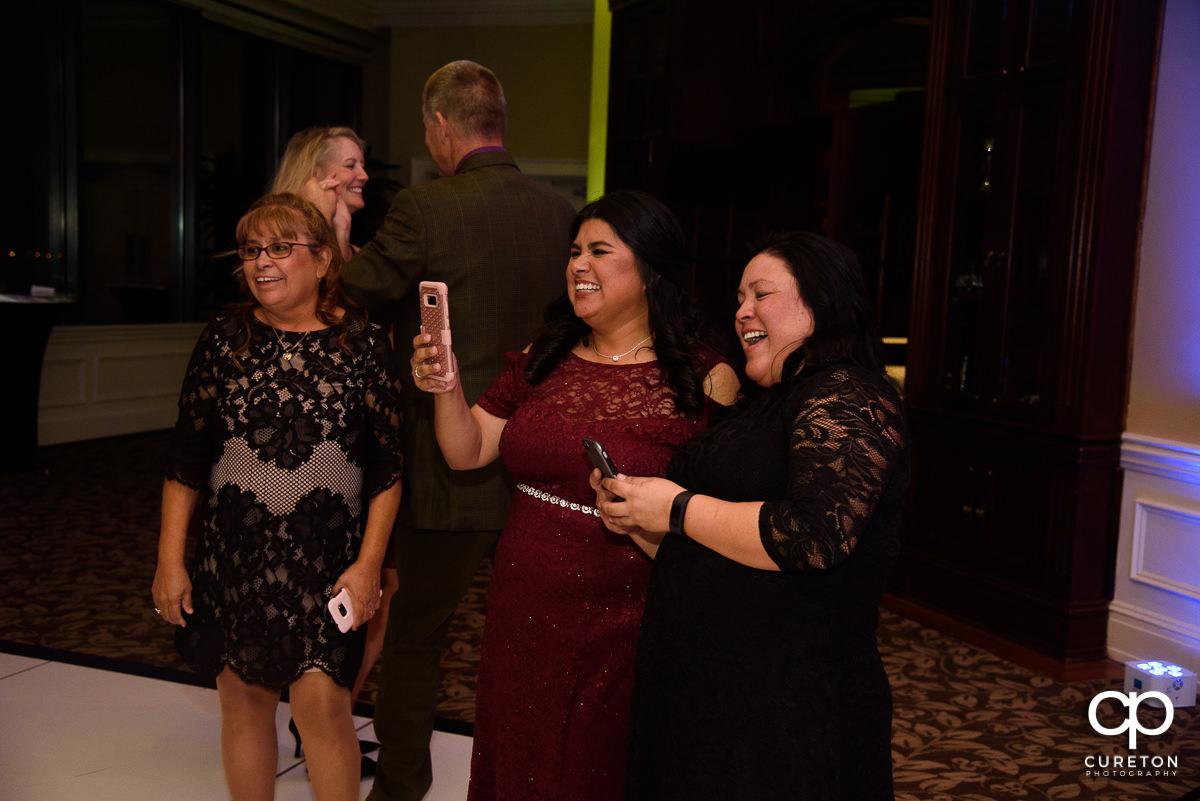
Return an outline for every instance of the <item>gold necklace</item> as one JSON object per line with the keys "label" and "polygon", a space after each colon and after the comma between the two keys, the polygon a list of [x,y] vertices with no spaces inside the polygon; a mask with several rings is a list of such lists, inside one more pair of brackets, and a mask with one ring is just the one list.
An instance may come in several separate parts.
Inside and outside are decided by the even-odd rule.
{"label": "gold necklace", "polygon": [[613,356],[606,355],[599,352],[595,345],[595,338],[592,336],[591,346],[596,355],[606,359],[610,359],[615,362],[635,351],[646,342],[653,338],[653,333],[636,344],[631,348],[625,352],[621,354]]}
{"label": "gold necklace", "polygon": [[301,336],[293,345],[285,347],[278,330],[271,326],[273,331],[280,346],[282,358],[286,361],[290,362],[294,354],[303,342],[307,336],[308,332],[306,330]]}

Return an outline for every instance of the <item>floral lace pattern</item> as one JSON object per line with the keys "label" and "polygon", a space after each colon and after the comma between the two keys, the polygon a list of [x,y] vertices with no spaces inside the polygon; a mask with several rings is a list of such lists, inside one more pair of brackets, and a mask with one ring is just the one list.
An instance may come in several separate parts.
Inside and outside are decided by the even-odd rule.
{"label": "floral lace pattern", "polygon": [[666,475],[688,489],[728,501],[761,502],[758,534],[781,571],[758,570],[736,563],[688,538],[667,537],[655,559],[638,646],[625,800],[753,798],[762,801],[808,798],[855,800],[892,797],[890,692],[875,640],[879,601],[898,552],[899,517],[908,481],[907,431],[900,399],[884,378],[846,365],[808,371],[759,395],[680,448]]}
{"label": "floral lace pattern", "polygon": [[[705,415],[679,414],[674,407],[674,393],[663,382],[656,362],[622,365],[593,363],[568,354],[542,382],[531,388],[522,375],[524,357],[510,353],[505,372],[478,402],[490,413],[507,420],[500,442],[501,457],[513,478],[540,494],[515,493],[507,522],[497,544],[482,641],[469,800],[552,799],[559,801],[610,801],[621,797],[635,646],[651,567],[648,557],[627,538],[610,533],[597,517],[569,507],[572,503],[591,508],[596,498],[587,480],[592,469],[580,441],[585,436],[601,440],[619,468],[631,475],[662,475],[674,449],[705,426]],[[541,493],[559,497],[567,506],[543,500]]]}
{"label": "floral lace pattern", "polygon": [[803,401],[793,420],[788,463],[789,498],[765,504],[760,519],[760,535],[768,551],[782,570],[827,569],[843,562],[853,550],[884,493],[899,456],[907,444],[907,428],[899,398],[879,391],[878,381],[843,366],[825,374]]}
{"label": "floral lace pattern", "polygon": [[400,480],[400,399],[386,337],[378,326],[361,326],[343,351],[332,328],[309,333],[287,359],[275,331],[256,320],[251,323],[249,346],[234,360],[231,355],[246,338],[241,322],[227,317],[207,327],[194,351],[181,394],[180,414],[169,451],[167,477],[206,492],[203,533],[197,544],[193,575],[194,614],[177,633],[177,644],[187,664],[202,675],[215,676],[227,664],[246,681],[282,689],[311,667],[321,669],[349,687],[361,662],[362,632],[340,633],[324,610],[336,579],[356,558],[362,535],[365,500]]}

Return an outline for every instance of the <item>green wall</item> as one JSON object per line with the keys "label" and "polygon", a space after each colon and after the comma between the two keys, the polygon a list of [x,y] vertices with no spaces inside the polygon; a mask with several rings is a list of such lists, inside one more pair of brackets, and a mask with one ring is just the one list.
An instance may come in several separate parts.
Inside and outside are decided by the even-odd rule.
{"label": "green wall", "polygon": [[420,93],[428,76],[445,63],[465,57],[493,69],[504,88],[508,103],[509,121],[506,146],[516,159],[553,159],[587,161],[589,154],[589,114],[591,105],[593,25],[544,25],[540,26],[511,26],[392,29],[388,124],[388,158],[394,163],[408,165],[414,156],[427,155],[420,113]]}

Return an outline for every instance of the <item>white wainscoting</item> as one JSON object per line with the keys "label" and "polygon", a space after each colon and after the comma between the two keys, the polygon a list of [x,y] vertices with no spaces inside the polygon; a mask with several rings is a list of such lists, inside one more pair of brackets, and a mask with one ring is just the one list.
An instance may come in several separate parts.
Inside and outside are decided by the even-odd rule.
{"label": "white wainscoting", "polygon": [[1125,433],[1122,446],[1122,465],[1125,471],[1113,602],[1109,605],[1108,656],[1121,662],[1136,659],[1160,659],[1173,661],[1200,673],[1200,445],[1165,440]]}
{"label": "white wainscoting", "polygon": [[39,394],[38,445],[49,445],[163,429],[174,425],[180,388],[188,360],[204,324],[200,323],[94,326],[66,326],[53,328],[46,348]]}

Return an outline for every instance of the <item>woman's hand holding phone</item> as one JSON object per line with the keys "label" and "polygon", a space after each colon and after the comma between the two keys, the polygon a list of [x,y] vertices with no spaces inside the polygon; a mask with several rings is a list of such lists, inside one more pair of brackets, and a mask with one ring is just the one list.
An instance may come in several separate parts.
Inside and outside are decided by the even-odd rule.
{"label": "woman's hand holding phone", "polygon": [[[452,350],[432,344],[432,334],[420,333],[413,338],[414,353],[410,361],[412,367],[414,382],[418,389],[435,394],[442,394],[454,390],[458,385],[458,376]],[[442,367],[446,359],[450,360],[450,368],[449,377],[442,377]]]}
{"label": "woman's hand holding phone", "polygon": [[[601,475],[599,470],[593,470],[590,483],[597,493],[597,507],[606,526],[615,532],[624,534],[634,530],[662,534],[670,529],[669,517],[673,500],[684,488],[669,480],[657,477],[623,476],[612,480]],[[624,500],[615,497],[618,484]]]}
{"label": "woman's hand holding phone", "polygon": [[628,536],[638,532],[637,527],[629,526],[624,526],[616,522],[612,516],[605,511],[605,507],[611,503],[622,503],[624,499],[616,495],[604,487],[602,482],[607,478],[602,470],[594,467],[589,476],[589,482],[596,495],[596,506],[600,519],[609,530],[619,535]]}
{"label": "woman's hand holding phone", "polygon": [[430,392],[438,393],[450,390],[457,386],[455,379],[457,373],[452,348],[447,284],[435,281],[423,281],[419,284],[418,299],[420,307],[421,333],[414,339],[413,376],[418,388]]}
{"label": "woman's hand holding phone", "polygon": [[449,391],[458,386],[456,365],[450,335],[450,292],[442,281],[422,281],[417,289],[417,301],[421,307],[421,332],[413,340],[412,375],[418,389],[438,394]]}

